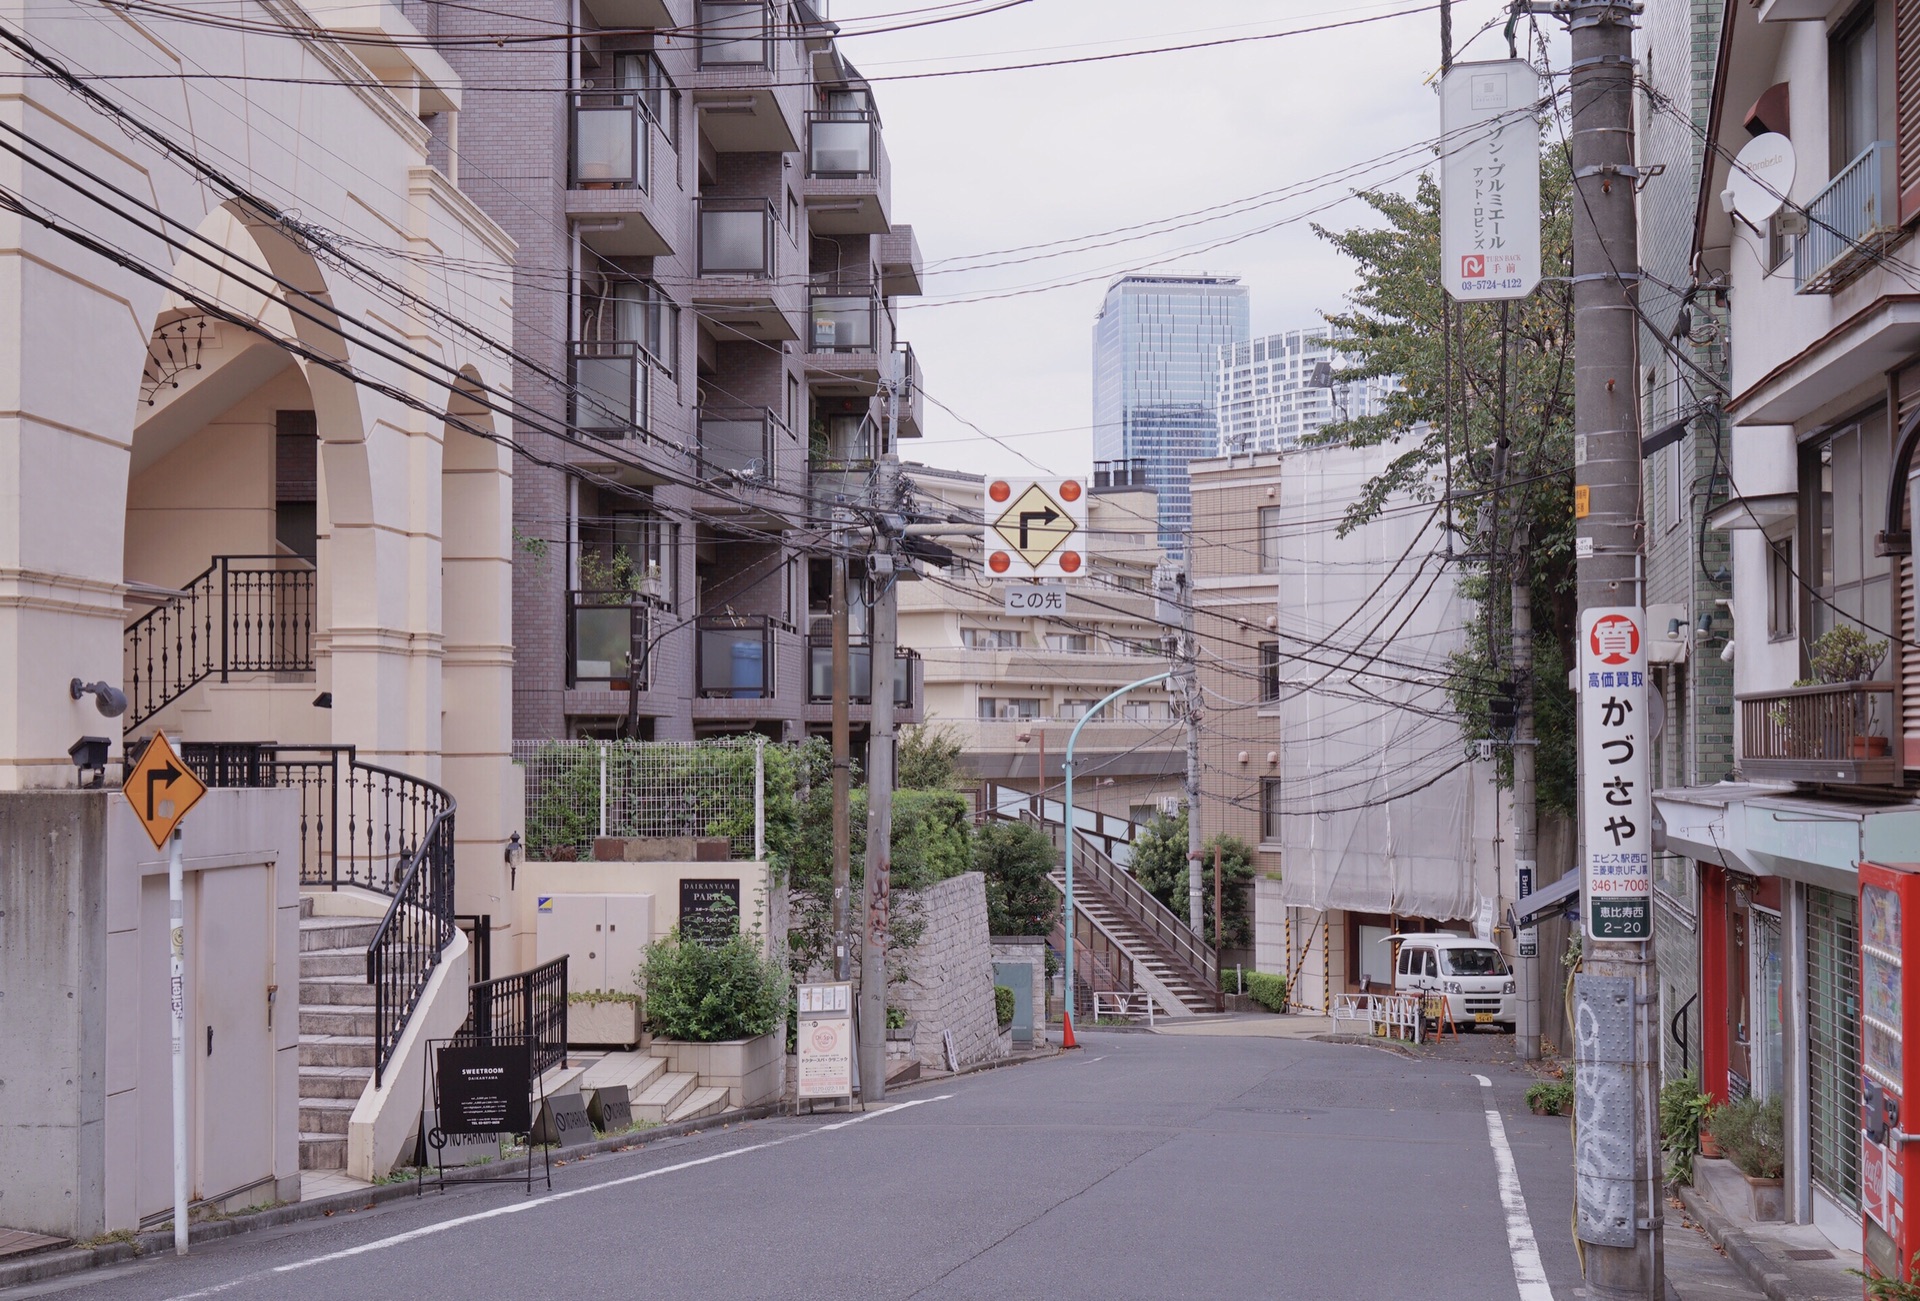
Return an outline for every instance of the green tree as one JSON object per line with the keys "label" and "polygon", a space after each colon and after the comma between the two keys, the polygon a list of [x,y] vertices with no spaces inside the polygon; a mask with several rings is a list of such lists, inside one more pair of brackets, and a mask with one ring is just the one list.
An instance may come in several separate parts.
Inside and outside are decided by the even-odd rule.
{"label": "green tree", "polygon": [[[1213,903],[1215,850],[1219,851],[1222,878],[1221,917],[1227,948],[1251,948],[1252,930],[1250,891],[1254,873],[1252,848],[1234,836],[1216,835],[1205,843],[1202,852],[1202,907],[1204,940],[1215,945]],[[1185,920],[1189,911],[1188,826],[1186,810],[1174,817],[1158,816],[1134,843],[1132,866],[1134,877],[1177,916]]]}
{"label": "green tree", "polygon": [[[1346,512],[1343,529],[1357,527],[1376,517],[1392,498],[1436,501],[1450,476],[1458,551],[1471,556],[1460,590],[1481,608],[1465,649],[1453,655],[1448,691],[1468,737],[1489,736],[1489,703],[1497,685],[1510,677],[1507,601],[1512,565],[1524,565],[1532,588],[1539,799],[1543,807],[1573,812],[1572,705],[1565,678],[1576,626],[1571,488],[1573,388],[1570,171],[1565,147],[1554,143],[1541,153],[1543,283],[1530,297],[1505,305],[1490,303],[1454,304],[1452,435],[1444,420],[1447,387],[1439,260],[1439,192],[1431,176],[1422,176],[1411,196],[1373,190],[1358,195],[1381,220],[1340,232],[1317,226],[1315,231],[1355,264],[1360,282],[1345,311],[1327,314],[1328,323],[1350,336],[1340,343],[1354,377],[1399,376],[1404,386],[1387,400],[1379,414],[1330,423],[1314,438],[1318,443],[1390,444],[1397,453]],[[1506,484],[1496,472],[1504,414]],[[1504,402],[1499,380],[1503,333],[1508,365]],[[1499,535],[1483,538],[1497,503]],[[1510,754],[1501,757],[1502,778],[1511,780]],[[1489,540],[1502,563],[1488,568]]]}
{"label": "green tree", "polygon": [[893,797],[891,886],[895,890],[917,890],[969,870],[973,864],[973,836],[970,807],[965,797],[953,791],[896,789]]}
{"label": "green tree", "polygon": [[896,753],[897,789],[931,791],[957,789],[969,784],[958,763],[965,746],[958,734],[950,727],[925,724],[906,728],[900,733]]}
{"label": "green tree", "polygon": [[974,840],[974,865],[986,878],[989,933],[996,935],[1043,936],[1050,934],[1058,918],[1060,898],[1048,877],[1056,864],[1056,852],[1050,838],[1035,825],[998,820],[978,830]]}

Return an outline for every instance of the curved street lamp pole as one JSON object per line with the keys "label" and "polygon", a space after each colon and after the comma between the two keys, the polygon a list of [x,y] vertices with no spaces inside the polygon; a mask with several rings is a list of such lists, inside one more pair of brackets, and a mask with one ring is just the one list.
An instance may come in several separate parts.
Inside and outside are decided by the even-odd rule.
{"label": "curved street lamp pole", "polygon": [[[1164,672],[1128,684],[1110,693],[1094,705],[1076,722],[1067,744],[1064,762],[1064,806],[1063,815],[1065,852],[1064,863],[1064,949],[1065,1005],[1063,1009],[1064,1046],[1073,1046],[1071,1016],[1074,1004],[1074,913],[1073,890],[1074,840],[1074,779],[1075,749],[1081,729],[1113,701],[1133,690],[1173,678],[1173,672]],[[1044,794],[1041,812],[1044,818]]]}

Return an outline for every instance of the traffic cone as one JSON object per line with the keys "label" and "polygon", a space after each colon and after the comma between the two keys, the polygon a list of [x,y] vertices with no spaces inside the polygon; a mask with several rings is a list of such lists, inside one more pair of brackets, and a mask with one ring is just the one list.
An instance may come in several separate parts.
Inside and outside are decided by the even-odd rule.
{"label": "traffic cone", "polygon": [[1062,1046],[1063,1050],[1077,1048],[1077,1043],[1073,1032],[1070,1009],[1063,1012],[1063,1027]]}

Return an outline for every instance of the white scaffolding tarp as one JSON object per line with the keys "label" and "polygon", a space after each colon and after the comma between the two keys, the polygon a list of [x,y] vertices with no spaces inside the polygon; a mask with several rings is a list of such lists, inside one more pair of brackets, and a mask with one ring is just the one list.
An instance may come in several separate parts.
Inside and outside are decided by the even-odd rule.
{"label": "white scaffolding tarp", "polygon": [[1283,847],[1281,903],[1318,910],[1339,909],[1447,920],[1480,918],[1498,895],[1496,804],[1492,762],[1474,761],[1446,692],[1448,655],[1466,645],[1466,625],[1478,608],[1457,594],[1458,567],[1443,564],[1444,538],[1438,504],[1396,495],[1376,521],[1340,537],[1336,522],[1370,479],[1386,468],[1395,448],[1317,448],[1287,456],[1281,476],[1277,564],[1281,759],[1277,779],[1266,795]]}

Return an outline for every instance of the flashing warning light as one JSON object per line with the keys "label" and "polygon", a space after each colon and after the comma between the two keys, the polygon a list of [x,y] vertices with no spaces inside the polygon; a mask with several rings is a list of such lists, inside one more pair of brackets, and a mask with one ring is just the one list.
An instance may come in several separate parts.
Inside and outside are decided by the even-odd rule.
{"label": "flashing warning light", "polygon": [[1011,563],[1008,553],[1001,551],[995,551],[988,559],[989,568],[996,573],[1006,573]]}
{"label": "flashing warning light", "polygon": [[989,486],[988,493],[990,498],[996,502],[1005,502],[1011,494],[1010,485],[1004,481],[995,481]]}
{"label": "flashing warning light", "polygon": [[1060,554],[1059,559],[1060,568],[1067,574],[1075,573],[1081,568],[1082,558],[1078,552],[1072,551],[1065,551]]}

